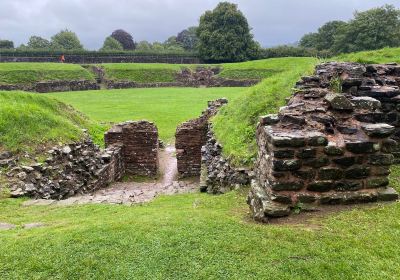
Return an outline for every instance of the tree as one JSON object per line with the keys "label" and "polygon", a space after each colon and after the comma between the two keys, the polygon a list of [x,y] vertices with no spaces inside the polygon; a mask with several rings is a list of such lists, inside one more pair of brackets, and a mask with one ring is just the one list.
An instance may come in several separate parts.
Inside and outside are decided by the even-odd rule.
{"label": "tree", "polygon": [[66,29],[61,31],[55,35],[51,38],[51,44],[53,49],[62,50],[82,50],[84,49],[77,35],[73,32]]}
{"label": "tree", "polygon": [[197,48],[198,42],[197,31],[197,27],[188,27],[190,28],[184,30],[177,34],[176,41],[181,44],[184,49],[189,51],[193,51]]}
{"label": "tree", "polygon": [[177,42],[177,37],[175,36],[170,36],[163,44],[165,49],[171,51],[179,52],[183,52],[184,50],[184,49],[181,44]]}
{"label": "tree", "polygon": [[7,40],[0,40],[0,49],[14,49],[14,45],[13,41]]}
{"label": "tree", "polygon": [[240,10],[238,10],[237,5],[226,2],[222,2],[212,11],[208,11],[201,16],[199,26],[197,31],[197,35],[199,39],[199,45],[198,47],[200,56],[206,61],[227,62],[245,61],[251,58],[258,50],[258,45],[254,42],[253,37],[250,32],[250,28],[247,20]]}
{"label": "tree", "polygon": [[346,22],[340,21],[331,21],[329,22],[328,22],[318,29],[318,35],[315,47],[318,50],[327,50],[331,49],[334,43],[335,36],[337,36],[339,31],[346,26]]}
{"label": "tree", "polygon": [[102,51],[122,51],[123,49],[123,47],[120,42],[119,42],[112,37],[110,36],[106,38],[103,44],[103,47],[99,50]]}
{"label": "tree", "polygon": [[307,34],[306,34],[300,39],[299,46],[305,48],[316,48],[316,46],[318,42],[319,38],[319,34],[317,33],[309,33]]}
{"label": "tree", "polygon": [[49,40],[43,38],[38,36],[31,36],[29,40],[27,45],[28,49],[50,49],[51,44]]}
{"label": "tree", "polygon": [[152,49],[152,44],[147,41],[142,41],[138,43],[136,47],[136,50],[143,51],[151,51]]}
{"label": "tree", "polygon": [[334,49],[337,52],[355,52],[365,50],[369,50],[378,49],[386,47],[393,47],[400,46],[400,11],[391,5],[386,5],[381,7],[368,10],[364,12],[356,12],[353,19],[347,25],[340,27],[340,32],[335,36]]}
{"label": "tree", "polygon": [[134,50],[136,47],[136,45],[133,39],[132,35],[125,31],[121,29],[117,29],[119,30],[115,30],[111,35],[111,37],[118,41],[123,47],[124,50]]}

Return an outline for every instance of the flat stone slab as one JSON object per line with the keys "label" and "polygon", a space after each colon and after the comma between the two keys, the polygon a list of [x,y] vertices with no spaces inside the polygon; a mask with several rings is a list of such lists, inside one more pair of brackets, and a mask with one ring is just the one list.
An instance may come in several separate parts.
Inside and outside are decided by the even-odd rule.
{"label": "flat stone slab", "polygon": [[6,223],[1,223],[0,221],[0,230],[9,230],[17,228],[15,227],[17,226],[12,224]]}
{"label": "flat stone slab", "polygon": [[41,222],[37,223],[33,223],[25,224],[22,226],[24,229],[30,229],[43,227],[47,226],[43,223],[39,223]]}
{"label": "flat stone slab", "polygon": [[126,183],[117,183],[106,189],[103,189],[91,194],[82,195],[59,201],[53,200],[30,200],[23,203],[23,206],[45,206],[49,205],[60,206],[81,205],[88,204],[109,204],[132,205],[150,202],[158,196],[161,195],[171,195],[195,192],[199,190],[199,182],[183,181],[174,181],[169,184],[155,183],[157,182],[147,183],[128,182]]}

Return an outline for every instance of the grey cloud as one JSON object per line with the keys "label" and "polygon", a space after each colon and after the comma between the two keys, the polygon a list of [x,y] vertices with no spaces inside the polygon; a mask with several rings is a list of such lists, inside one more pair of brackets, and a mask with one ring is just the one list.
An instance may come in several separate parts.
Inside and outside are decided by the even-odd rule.
{"label": "grey cloud", "polygon": [[[136,40],[163,41],[189,26],[196,25],[201,14],[206,10],[212,9],[220,1],[210,0],[94,0],[0,0],[0,38],[12,39],[18,44],[25,43],[31,35],[37,35],[49,38],[59,30],[67,28],[76,32],[85,46],[90,49],[96,49],[100,47],[105,37],[109,35],[115,29],[122,28],[132,33]],[[263,45],[267,46],[295,42],[305,33],[314,31],[326,21],[339,19],[348,20],[355,10],[364,10],[386,4],[393,4],[400,8],[399,0],[336,0],[332,1],[310,0],[237,0],[232,2],[237,3],[248,19],[256,39]]]}

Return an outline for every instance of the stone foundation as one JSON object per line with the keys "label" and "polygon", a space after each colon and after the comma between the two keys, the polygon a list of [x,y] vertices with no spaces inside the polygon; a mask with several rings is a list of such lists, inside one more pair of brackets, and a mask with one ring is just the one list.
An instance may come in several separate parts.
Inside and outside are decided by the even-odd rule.
{"label": "stone foundation", "polygon": [[89,140],[80,143],[76,143],[60,147],[55,147],[48,152],[48,157],[44,163],[38,163],[27,166],[18,166],[11,169],[7,174],[9,178],[12,196],[17,197],[26,196],[35,198],[52,199],[65,199],[79,194],[90,193],[106,187],[111,183],[120,180],[125,171],[125,167],[122,158],[122,151],[120,146],[116,145],[102,151]]}
{"label": "stone foundation", "polygon": [[395,65],[366,65],[343,63],[330,63],[317,66],[316,76],[305,77],[297,85],[297,91],[285,107],[281,108],[278,115],[269,115],[261,118],[257,130],[258,156],[255,166],[255,178],[248,198],[248,202],[255,219],[266,222],[269,218],[289,215],[293,208],[303,209],[313,205],[328,204],[349,204],[396,200],[399,195],[389,185],[388,176],[390,172],[389,168],[393,161],[397,143],[391,137],[397,138],[398,125],[397,98],[400,94],[400,67]]}
{"label": "stone foundation", "polygon": [[152,176],[157,176],[159,167],[158,156],[159,141],[158,140],[158,130],[154,124],[146,121],[141,121],[133,122],[131,121],[116,125],[105,134],[105,142],[107,147],[109,147],[117,144],[122,146],[122,153],[125,166],[125,171],[127,175]]}
{"label": "stone foundation", "polygon": [[208,128],[208,120],[218,112],[219,108],[229,102],[225,99],[217,99],[219,100],[209,102],[208,107],[199,118],[188,121],[177,127],[176,134],[176,141],[175,143],[179,177],[186,177],[199,176],[201,172],[201,152],[202,146],[206,144]]}
{"label": "stone foundation", "polygon": [[251,170],[244,168],[233,168],[229,161],[222,156],[222,146],[217,141],[214,136],[211,125],[210,124],[208,132],[206,144],[202,147],[201,180],[200,187],[202,192],[207,192],[211,194],[221,194],[243,186],[250,185],[252,174]]}

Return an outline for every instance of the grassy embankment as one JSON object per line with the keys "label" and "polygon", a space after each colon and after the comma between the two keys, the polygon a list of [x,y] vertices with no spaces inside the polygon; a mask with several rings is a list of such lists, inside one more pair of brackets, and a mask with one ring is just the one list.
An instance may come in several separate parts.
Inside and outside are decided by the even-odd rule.
{"label": "grassy embankment", "polygon": [[60,143],[64,143],[77,140],[83,135],[82,129],[89,129],[93,135],[97,135],[100,129],[84,116],[69,106],[54,99],[36,94],[21,92],[0,92],[0,150],[4,149],[16,152],[22,152],[27,151],[34,152],[42,150],[50,145]]}
{"label": "grassy embankment", "polygon": [[11,84],[9,85],[22,84],[27,85],[42,81],[65,80],[79,80],[83,79],[88,80],[94,80],[93,74],[79,65],[72,64],[50,63],[0,63],[0,84]]}
{"label": "grassy embankment", "polygon": [[[314,67],[318,60],[311,58],[279,58],[267,60],[265,66],[271,69],[281,69],[282,71],[271,75],[266,78],[258,85],[251,88],[238,98],[223,108],[213,122],[216,135],[218,139],[224,146],[224,154],[231,159],[234,164],[239,165],[251,165],[256,155],[255,129],[259,116],[269,113],[276,113],[279,107],[284,105],[285,98],[289,96],[295,83],[303,75],[312,73]],[[396,62],[400,63],[400,48],[388,49],[342,55],[328,60],[331,61],[350,61],[364,63],[381,63]]]}

